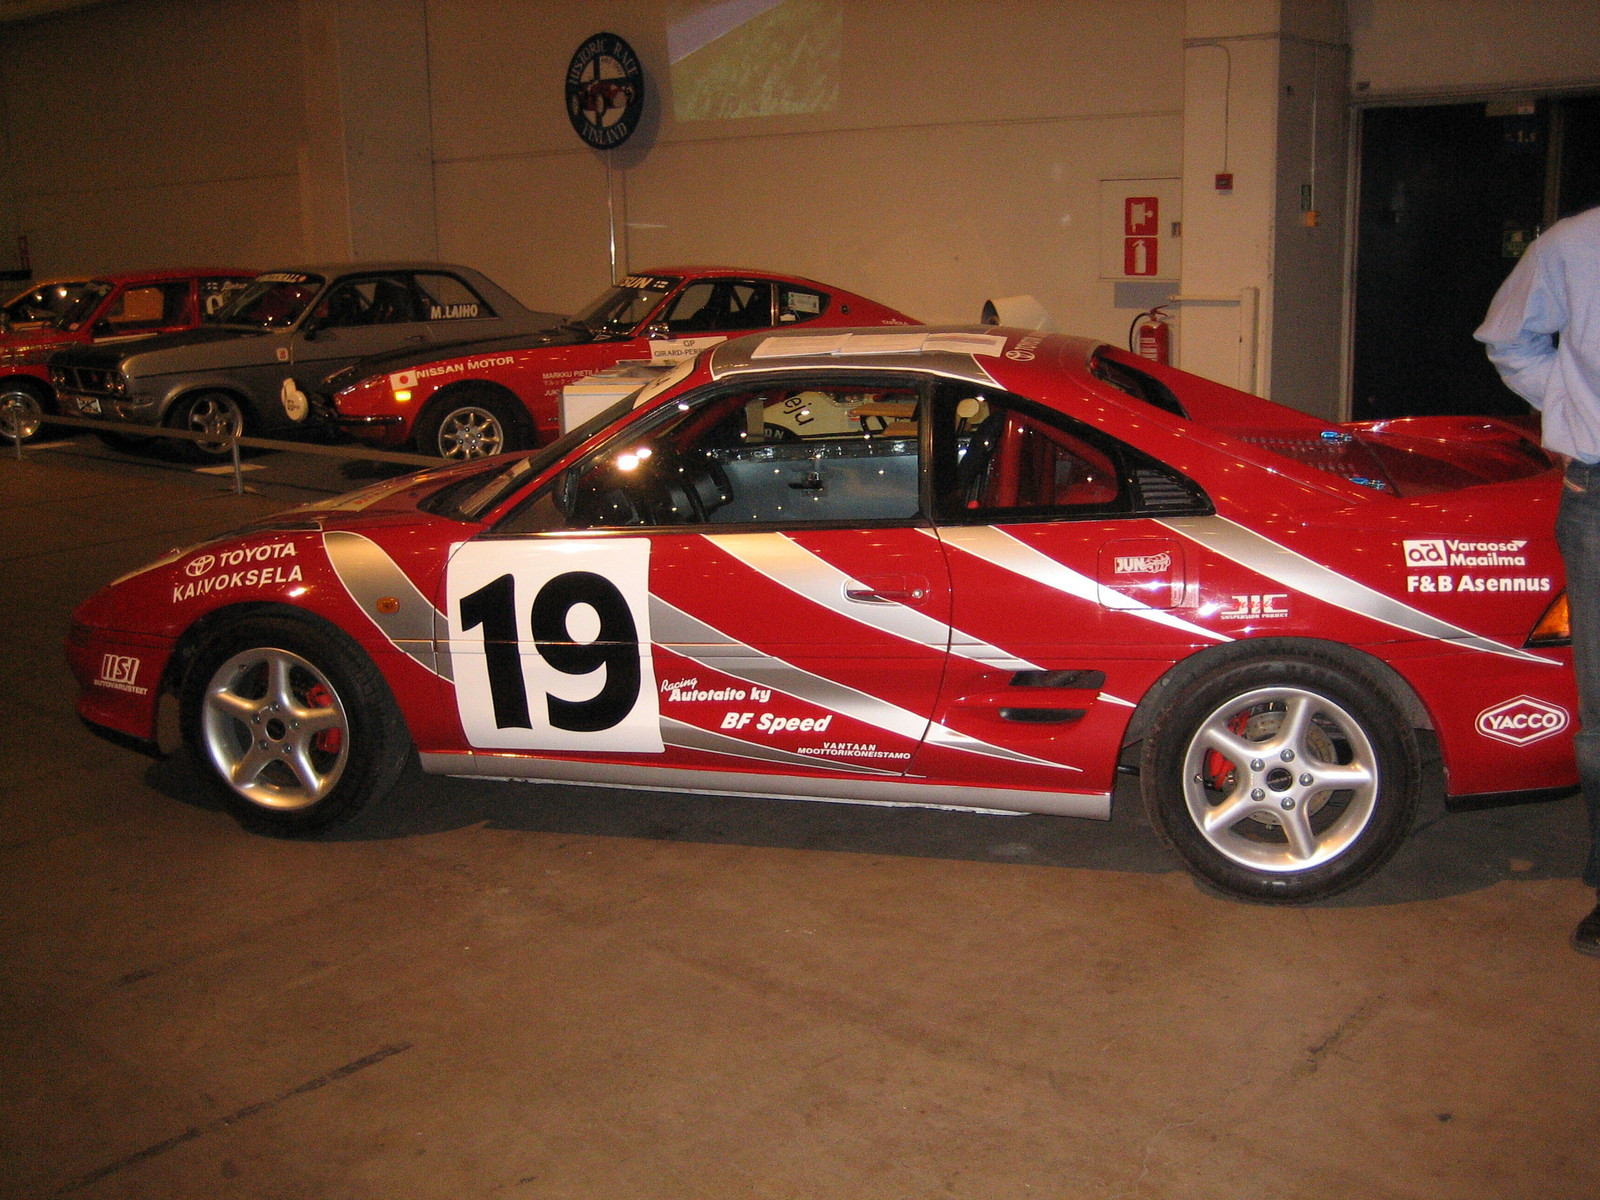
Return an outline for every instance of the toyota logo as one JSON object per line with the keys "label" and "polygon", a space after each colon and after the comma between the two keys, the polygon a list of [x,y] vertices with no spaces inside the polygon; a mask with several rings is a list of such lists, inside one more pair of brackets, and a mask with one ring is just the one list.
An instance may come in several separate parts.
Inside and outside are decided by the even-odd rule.
{"label": "toyota logo", "polygon": [[205,554],[197,557],[189,562],[185,568],[187,576],[198,577],[211,571],[216,562],[215,555]]}

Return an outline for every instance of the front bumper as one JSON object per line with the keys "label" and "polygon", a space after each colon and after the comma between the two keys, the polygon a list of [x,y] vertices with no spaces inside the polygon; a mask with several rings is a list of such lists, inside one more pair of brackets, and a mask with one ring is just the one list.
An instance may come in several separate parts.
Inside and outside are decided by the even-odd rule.
{"label": "front bumper", "polygon": [[152,426],[157,423],[157,403],[114,395],[77,393],[57,391],[63,414]]}
{"label": "front bumper", "polygon": [[397,414],[388,414],[364,416],[346,415],[331,409],[326,418],[336,427],[353,438],[366,444],[384,447],[405,446],[409,435],[409,428],[406,418]]}

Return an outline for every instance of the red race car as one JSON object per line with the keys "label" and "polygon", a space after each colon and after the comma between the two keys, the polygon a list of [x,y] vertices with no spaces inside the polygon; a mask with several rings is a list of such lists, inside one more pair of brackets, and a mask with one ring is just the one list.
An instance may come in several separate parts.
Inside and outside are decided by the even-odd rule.
{"label": "red race car", "polygon": [[46,415],[58,411],[47,364],[52,354],[68,346],[87,344],[107,345],[195,327],[216,312],[229,297],[255,277],[257,271],[237,268],[182,268],[128,272],[39,286],[12,301],[17,310],[0,328],[0,436],[30,438],[37,433]]}
{"label": "red race car", "polygon": [[561,399],[564,386],[625,360],[673,363],[730,338],[761,329],[802,325],[813,327],[915,325],[914,319],[863,297],[803,278],[712,267],[673,267],[632,275],[608,289],[575,320],[542,336],[473,343],[453,357],[439,358],[440,350],[412,350],[366,359],[329,380],[334,421],[358,439],[387,448],[414,447],[418,453],[463,459],[534,447],[552,441],[561,431]]}
{"label": "red race car", "polygon": [[1574,705],[1561,564],[1552,536],[1560,473],[1517,429],[1490,420],[1438,418],[1338,427],[1089,340],[990,327],[779,331],[723,343],[536,453],[442,468],[358,491],[171,554],[93,595],[75,613],[68,648],[85,720],[119,741],[154,746],[164,704],[208,784],[248,827],[289,836],[341,822],[391,789],[413,750],[431,773],[1107,818],[1118,772],[1135,772],[1153,822],[1192,870],[1226,892],[1271,904],[1322,899],[1367,878],[1402,842],[1425,787],[1440,780],[1453,796],[1572,787]]}

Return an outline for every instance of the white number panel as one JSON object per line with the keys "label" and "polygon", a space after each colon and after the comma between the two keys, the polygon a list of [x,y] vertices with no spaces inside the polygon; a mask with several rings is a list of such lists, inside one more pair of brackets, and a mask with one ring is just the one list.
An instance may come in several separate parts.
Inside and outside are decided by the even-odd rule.
{"label": "white number panel", "polygon": [[601,751],[656,753],[663,751],[649,621],[648,590],[649,542],[648,538],[466,542],[450,559],[446,585],[449,619],[449,643],[458,709],[469,743],[479,749]]}

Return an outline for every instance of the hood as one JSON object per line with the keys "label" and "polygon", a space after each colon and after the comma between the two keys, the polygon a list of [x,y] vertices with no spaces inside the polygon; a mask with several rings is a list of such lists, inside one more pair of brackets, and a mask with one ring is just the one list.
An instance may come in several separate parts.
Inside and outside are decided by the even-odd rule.
{"label": "hood", "polygon": [[529,332],[526,328],[496,337],[436,343],[421,347],[413,346],[368,356],[330,375],[324,382],[330,392],[340,391],[367,378],[413,367],[479,353],[504,353],[555,345],[569,345],[592,340],[593,334],[566,315],[539,313],[539,329]]}
{"label": "hood", "polygon": [[133,342],[112,342],[72,347],[59,352],[53,361],[63,365],[100,367],[113,369],[135,357],[194,346],[264,336],[266,331],[253,330],[237,327],[200,326],[191,329],[139,339]]}

